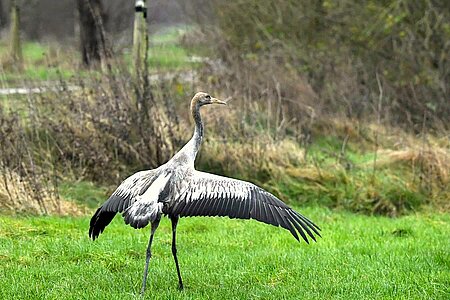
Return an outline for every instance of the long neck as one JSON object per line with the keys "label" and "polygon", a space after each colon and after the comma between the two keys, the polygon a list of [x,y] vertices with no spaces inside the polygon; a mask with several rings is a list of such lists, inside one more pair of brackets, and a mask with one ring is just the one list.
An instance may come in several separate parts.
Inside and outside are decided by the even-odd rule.
{"label": "long neck", "polygon": [[192,108],[192,116],[194,120],[195,124],[195,128],[194,133],[189,143],[193,143],[194,158],[196,156],[197,152],[198,152],[202,141],[203,135],[203,125],[201,117],[199,110],[199,106],[196,105],[196,106]]}
{"label": "long neck", "polygon": [[178,165],[181,164],[187,164],[193,168],[194,168],[195,159],[200,147],[203,135],[203,125],[199,111],[199,107],[195,103],[193,107],[191,104],[191,111],[195,124],[195,129],[192,137],[189,141],[172,159],[172,160],[176,161]]}

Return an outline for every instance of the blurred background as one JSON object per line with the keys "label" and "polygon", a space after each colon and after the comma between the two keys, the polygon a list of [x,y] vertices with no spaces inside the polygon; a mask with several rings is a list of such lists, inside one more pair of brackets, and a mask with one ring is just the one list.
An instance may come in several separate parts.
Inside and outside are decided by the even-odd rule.
{"label": "blurred background", "polygon": [[450,40],[450,2],[442,0],[330,1],[291,0],[271,1],[235,0],[165,0],[147,1],[146,31],[141,37],[144,52],[136,50],[135,2],[122,0],[0,1],[0,208],[4,213],[84,214],[105,200],[118,183],[134,171],[156,167],[169,159],[191,137],[192,125],[188,111],[190,99],[196,91],[203,90],[229,101],[229,109],[205,109],[206,137],[198,162],[198,169],[248,180],[260,185],[294,205],[315,204],[362,213],[396,216],[425,207],[441,211],[449,210]]}

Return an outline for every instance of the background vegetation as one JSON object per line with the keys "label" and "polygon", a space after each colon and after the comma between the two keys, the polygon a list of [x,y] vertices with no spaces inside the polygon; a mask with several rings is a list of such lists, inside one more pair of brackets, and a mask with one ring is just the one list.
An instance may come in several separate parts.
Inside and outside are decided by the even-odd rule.
{"label": "background vegetation", "polygon": [[[429,0],[349,1],[242,1],[153,1],[149,10],[150,37],[148,85],[142,85],[131,66],[132,6],[117,15],[121,0],[101,2],[106,55],[86,66],[77,47],[75,3],[63,0],[57,3],[67,16],[46,21],[41,14],[50,6],[48,1],[37,1],[22,9],[22,37],[23,63],[19,66],[10,56],[8,1],[0,1],[0,125],[0,263],[7,272],[0,272],[2,298],[57,298],[62,292],[69,298],[136,297],[148,232],[132,232],[117,219],[107,231],[106,238],[90,244],[87,239],[88,216],[124,178],[138,170],[153,168],[167,161],[191,137],[193,125],[188,112],[190,97],[200,89],[228,101],[228,108],[205,107],[206,136],[197,163],[198,169],[251,181],[267,189],[315,220],[323,229],[324,238],[312,247],[299,247],[281,230],[252,222],[207,219],[183,220],[180,230],[180,259],[189,288],[182,294],[177,293],[170,252],[169,227],[163,223],[155,252],[149,289],[163,298],[297,298],[298,293],[308,298],[444,298],[448,293],[449,263],[448,246],[450,197],[449,85],[450,9],[448,1]],[[93,287],[100,275],[107,278]],[[63,218],[48,215],[69,215]]]}
{"label": "background vegetation", "polygon": [[[427,0],[414,2],[397,0],[393,1],[307,1],[256,1],[238,0],[230,2],[217,0],[212,2],[211,7],[216,14],[214,28],[218,30],[216,46],[224,60],[234,63],[247,62],[252,73],[254,63],[271,70],[267,75],[283,73],[296,79],[290,84],[276,77],[275,81],[279,81],[282,96],[312,107],[317,115],[329,114],[336,115],[336,111],[349,118],[371,118],[374,122],[379,112],[383,120],[392,124],[409,126],[420,132],[424,120],[435,126],[440,125],[448,129],[448,122],[442,122],[450,114],[448,102],[449,96],[449,67],[450,7],[448,2]],[[299,91],[300,81],[304,84],[312,94]],[[378,111],[379,93],[383,89],[382,102]]]}
{"label": "background vegetation", "polygon": [[[446,1],[388,2],[364,1],[356,5],[352,2],[306,1],[257,2],[235,0],[186,5],[184,11],[191,16],[192,24],[159,29],[150,39],[149,62],[151,77],[150,93],[138,89],[129,67],[129,47],[107,47],[116,54],[108,59],[109,71],[99,67],[85,68],[77,62],[77,50],[54,42],[50,44],[30,42],[24,44],[24,68],[18,69],[9,63],[5,39],[3,43],[3,86],[47,86],[46,92],[4,96],[0,104],[3,183],[1,187],[2,206],[27,210],[34,207],[40,212],[47,212],[46,200],[52,208],[61,201],[60,185],[83,181],[113,188],[125,175],[137,170],[156,167],[172,156],[190,136],[191,125],[186,105],[195,90],[207,90],[220,97],[230,99],[230,110],[206,110],[207,138],[197,165],[202,169],[254,181],[292,203],[319,203],[331,207],[340,207],[359,212],[384,214],[394,216],[429,204],[447,211],[449,194],[448,85],[449,16]],[[120,37],[120,31],[110,36]]]}

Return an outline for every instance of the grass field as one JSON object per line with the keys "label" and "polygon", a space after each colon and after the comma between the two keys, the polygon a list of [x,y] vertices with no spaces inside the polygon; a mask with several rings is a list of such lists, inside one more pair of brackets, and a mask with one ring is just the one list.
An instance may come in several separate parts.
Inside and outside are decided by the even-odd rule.
{"label": "grass field", "polygon": [[[183,292],[177,291],[177,278],[170,248],[170,222],[165,219],[156,233],[146,295],[146,299],[447,299],[450,292],[450,215],[424,212],[394,219],[383,217],[372,217],[318,208],[298,209],[322,226],[323,238],[310,245],[297,243],[287,231],[253,221],[240,221],[216,218],[200,218],[182,219],[179,226],[178,245],[179,257],[185,288]],[[4,217],[0,218],[0,299],[138,299],[148,234],[148,229],[137,231],[125,225],[118,216],[95,243],[89,240],[87,234],[89,218],[27,217]]]}

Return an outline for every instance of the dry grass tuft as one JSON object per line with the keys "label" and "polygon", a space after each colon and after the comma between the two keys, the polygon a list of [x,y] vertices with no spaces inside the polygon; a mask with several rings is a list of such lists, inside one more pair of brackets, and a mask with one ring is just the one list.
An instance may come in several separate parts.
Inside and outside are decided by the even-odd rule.
{"label": "dry grass tuft", "polygon": [[[290,167],[285,170],[285,175],[289,176],[296,179],[311,182],[319,183],[325,181],[329,181],[333,180],[335,176],[330,168],[326,169],[316,167],[312,165],[310,165],[300,168],[296,168]],[[341,167],[337,165],[332,169]],[[280,173],[284,171],[279,170]]]}
{"label": "dry grass tuft", "polygon": [[414,170],[419,170],[425,175],[433,178],[439,181],[443,185],[449,184],[450,155],[448,150],[435,147],[428,149],[411,149],[413,148],[402,150],[386,150],[380,151],[380,159],[377,163],[378,166],[385,167],[389,165],[401,164],[405,164],[409,166]]}
{"label": "dry grass tuft", "polygon": [[286,139],[275,141],[266,136],[259,136],[258,138],[246,140],[246,142],[240,141],[231,142],[214,138],[209,138],[204,145],[204,149],[201,153],[201,159],[200,164],[205,168],[212,169],[221,173],[244,178],[251,178],[258,181],[264,181],[270,179],[272,171],[277,168],[287,168],[304,163],[304,151],[292,140]]}
{"label": "dry grass tuft", "polygon": [[80,207],[74,203],[60,199],[59,195],[47,187],[42,186],[37,187],[32,183],[15,173],[3,170],[3,180],[0,180],[0,210],[6,212],[39,214],[62,215],[68,215],[73,216],[85,214],[85,209]]}

